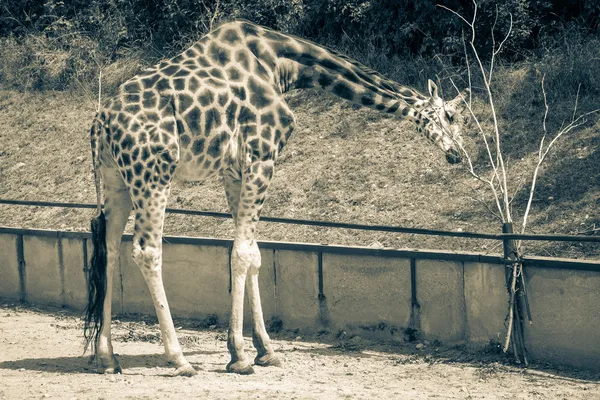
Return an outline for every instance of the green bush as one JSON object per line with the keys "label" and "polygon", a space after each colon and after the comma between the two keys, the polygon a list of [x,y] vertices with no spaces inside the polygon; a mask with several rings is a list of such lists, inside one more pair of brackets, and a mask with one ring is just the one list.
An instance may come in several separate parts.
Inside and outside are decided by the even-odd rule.
{"label": "green bush", "polygon": [[[474,10],[470,0],[422,0],[418,1],[366,0],[219,0],[102,0],[4,0],[0,10],[0,36],[19,36],[42,32],[62,21],[72,29],[93,37],[99,34],[111,44],[132,45],[150,41],[159,47],[171,48],[208,29],[211,19],[218,7],[217,18],[242,17],[270,27],[319,39],[327,38],[336,43],[346,36],[357,41],[367,38],[389,54],[407,54],[431,55],[444,50],[460,51],[460,34],[465,25],[455,16],[435,5],[440,3],[470,18]],[[561,30],[564,25],[574,21],[586,28],[597,31],[600,18],[600,3],[581,0],[572,0],[567,3],[556,0],[508,0],[502,1],[480,0],[478,14],[479,48],[488,48],[491,43],[489,31],[495,25],[497,39],[505,35],[509,26],[509,13],[513,16],[513,33],[508,47],[514,50],[511,56],[518,56],[523,49],[534,49],[546,36]],[[110,34],[102,33],[108,26]]]}
{"label": "green bush", "polygon": [[546,74],[546,87],[551,96],[563,97],[576,95],[578,88],[580,88],[580,95],[595,94],[600,93],[600,35],[590,35],[588,31],[575,24],[571,23],[558,34],[547,38],[541,43],[538,52],[538,61],[535,65],[536,70],[541,74]]}
{"label": "green bush", "polygon": [[0,38],[0,80],[5,86],[25,90],[45,90],[68,89],[80,84],[84,85],[96,76],[97,70],[94,60],[94,55],[97,43],[89,38],[71,35],[67,45],[63,40],[54,38],[50,39],[42,34],[31,34],[21,38],[13,36]]}
{"label": "green bush", "polygon": [[[127,65],[126,71],[134,74],[137,67],[177,53],[221,20],[240,17],[280,30],[306,37],[340,50],[381,71],[409,83],[415,80],[423,81],[442,68],[442,76],[456,73],[451,67],[463,65],[463,49],[461,39],[465,26],[458,17],[436,6],[439,2],[470,19],[473,9],[471,0],[423,0],[419,1],[363,0],[208,0],[4,0],[0,8],[0,76],[2,85],[22,88],[53,89],[71,87],[95,80],[100,67],[123,63],[134,54],[140,59]],[[593,46],[586,44],[590,37],[597,37],[600,14],[600,3],[581,0],[570,0],[568,7],[558,0],[506,0],[502,2],[479,0],[477,46],[485,58],[492,49],[491,27],[494,27],[496,44],[509,31],[509,13],[514,17],[512,34],[499,61],[522,61],[533,55],[553,59],[560,57],[555,50],[561,46],[568,47],[568,58],[557,63],[575,72],[565,79],[582,79],[591,90],[597,90],[597,82],[594,78],[593,62],[586,63],[584,55],[595,59]],[[548,70],[548,84],[560,70],[549,64],[538,68]]]}

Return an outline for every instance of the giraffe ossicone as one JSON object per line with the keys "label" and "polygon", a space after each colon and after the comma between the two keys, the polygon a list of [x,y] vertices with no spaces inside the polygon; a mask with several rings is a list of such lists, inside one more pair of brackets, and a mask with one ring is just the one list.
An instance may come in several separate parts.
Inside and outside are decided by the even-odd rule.
{"label": "giraffe ossicone", "polygon": [[94,249],[88,276],[88,301],[84,330],[86,348],[91,345],[102,372],[120,372],[121,368],[113,352],[110,327],[113,272],[118,260],[120,242],[127,219],[133,208],[135,215],[132,256],[142,272],[151,294],[159,322],[168,361],[175,365],[177,375],[194,375],[195,370],[184,356],[176,335],[162,281],[162,239],[164,215],[171,184],[175,180],[201,180],[217,174],[222,176],[235,227],[232,267],[231,313],[227,346],[231,357],[226,370],[238,373],[253,373],[252,363],[244,350],[242,331],[244,295],[247,287],[253,322],[252,339],[257,352],[254,364],[262,366],[279,365],[264,324],[258,285],[260,253],[254,236],[267,189],[273,175],[275,161],[295,128],[295,117],[282,95],[291,89],[322,88],[342,98],[382,112],[413,121],[418,131],[446,153],[447,160],[452,163],[460,162],[460,153],[456,146],[464,129],[463,96],[445,103],[439,96],[437,86],[429,80],[429,96],[395,82],[345,56],[310,42],[244,21],[236,20],[219,26],[181,54],[144,71],[127,81],[96,115],[91,128],[91,147],[98,199],[98,214],[92,221]]}

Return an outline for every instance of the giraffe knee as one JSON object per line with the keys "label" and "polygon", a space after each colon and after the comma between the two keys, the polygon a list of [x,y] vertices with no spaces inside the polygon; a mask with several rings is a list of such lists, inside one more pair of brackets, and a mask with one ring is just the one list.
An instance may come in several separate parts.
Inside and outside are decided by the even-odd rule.
{"label": "giraffe knee", "polygon": [[143,248],[137,243],[133,245],[132,257],[142,272],[143,273],[154,271],[159,271],[161,268],[161,250],[155,247],[151,246],[147,246]]}
{"label": "giraffe knee", "polygon": [[242,241],[235,241],[232,252],[232,266],[236,272],[242,272],[257,270],[261,267],[261,256],[256,241],[244,240]]}

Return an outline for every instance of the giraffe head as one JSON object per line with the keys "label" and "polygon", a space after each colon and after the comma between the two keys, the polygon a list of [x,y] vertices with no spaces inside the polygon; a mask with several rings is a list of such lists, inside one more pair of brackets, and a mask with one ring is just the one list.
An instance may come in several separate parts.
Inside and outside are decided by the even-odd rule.
{"label": "giraffe head", "polygon": [[465,104],[464,99],[468,98],[469,88],[452,100],[446,102],[439,96],[437,85],[429,79],[428,84],[428,89],[430,97],[429,102],[419,112],[420,116],[417,121],[417,127],[418,131],[444,151],[447,161],[452,164],[461,163],[461,156],[459,148],[462,143],[462,132],[468,127],[470,120],[470,113]]}

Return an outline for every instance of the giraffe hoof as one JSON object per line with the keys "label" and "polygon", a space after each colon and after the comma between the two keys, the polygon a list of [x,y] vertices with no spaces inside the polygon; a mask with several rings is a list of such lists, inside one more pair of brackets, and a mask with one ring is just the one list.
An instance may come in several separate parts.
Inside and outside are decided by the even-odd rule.
{"label": "giraffe hoof", "polygon": [[227,372],[239,374],[244,375],[249,375],[254,373],[254,369],[253,368],[250,364],[238,361],[239,362],[231,363],[231,362],[227,364],[226,368]]}
{"label": "giraffe hoof", "polygon": [[196,375],[199,373],[190,365],[192,364],[187,364],[176,369],[175,373],[174,371],[174,376],[178,376],[191,377]]}
{"label": "giraffe hoof", "polygon": [[275,354],[271,353],[272,354],[267,354],[261,357],[257,356],[254,361],[255,365],[257,365],[263,367],[273,366],[276,367],[281,367],[281,362],[277,356]]}
{"label": "giraffe hoof", "polygon": [[119,364],[113,368],[108,368],[104,369],[101,373],[106,374],[122,374],[122,369]]}
{"label": "giraffe hoof", "polygon": [[[101,361],[99,362],[100,366],[98,368],[98,372],[101,374],[122,374],[122,369],[116,357],[113,354],[112,359],[112,365],[108,365],[111,363],[105,363]],[[99,360],[99,358],[96,359]]]}

